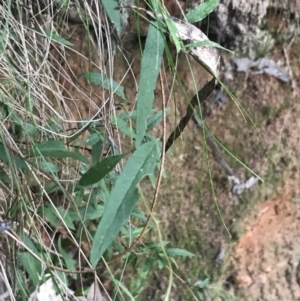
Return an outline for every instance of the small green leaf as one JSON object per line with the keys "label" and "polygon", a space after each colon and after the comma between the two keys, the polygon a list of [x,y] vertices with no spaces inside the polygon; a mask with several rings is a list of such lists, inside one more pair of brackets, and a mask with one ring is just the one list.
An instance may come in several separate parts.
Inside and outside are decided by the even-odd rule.
{"label": "small green leaf", "polygon": [[[19,252],[17,256],[20,263],[21,263],[25,270],[29,275],[29,277],[35,286],[39,284],[41,272],[41,263],[33,256],[29,253],[25,252]],[[21,234],[21,238],[23,242],[28,248],[29,249],[39,257],[40,257],[40,255],[36,248],[34,244],[28,236],[22,235]]]}
{"label": "small green leaf", "polygon": [[[61,243],[61,235],[58,240],[58,248],[59,252],[62,256],[66,265],[67,269],[70,270],[76,270],[76,260],[73,259],[65,250],[62,246]],[[71,274],[71,275],[73,279],[77,279],[77,274]]]}
{"label": "small green leaf", "polygon": [[28,171],[29,169],[27,164],[24,160],[20,158],[16,158],[15,161],[16,166],[19,168],[24,171]]}
{"label": "small green leaf", "polygon": [[178,256],[189,257],[193,257],[194,255],[194,254],[183,249],[177,248],[168,248],[170,249],[166,249],[166,253],[170,256]]}
{"label": "small green leaf", "polygon": [[111,79],[104,74],[99,73],[95,73],[89,72],[90,73],[85,73],[83,76],[90,82],[102,87],[107,90],[113,89],[114,93],[121,97],[123,100],[127,100],[126,99],[124,92],[124,87],[120,85],[115,81]]}
{"label": "small green leaf", "polygon": [[47,37],[48,37],[52,40],[63,45],[68,46],[73,46],[73,44],[67,40],[63,38],[57,34],[51,31],[50,30],[44,29],[44,31]]}
{"label": "small green leaf", "polygon": [[130,125],[130,123],[126,123],[123,119],[119,118],[119,116],[113,116],[111,122],[112,120],[112,124],[116,126],[122,133],[131,138],[136,139],[136,134],[134,130]]}
{"label": "small green leaf", "polygon": [[91,146],[95,144],[100,140],[103,140],[103,136],[99,133],[94,133],[90,135],[85,141],[85,145],[87,146]]}
{"label": "small green leaf", "polygon": [[24,268],[24,269],[28,274],[30,279],[36,287],[38,285],[39,281],[39,277],[41,274],[41,265],[39,261],[29,253],[28,253],[23,252],[18,254],[18,260],[22,265]]}
{"label": "small green leaf", "polygon": [[1,166],[0,169],[0,181],[4,183],[5,184],[11,184],[11,180],[7,173],[6,172]]}
{"label": "small green leaf", "polygon": [[108,174],[124,156],[125,155],[116,155],[118,156],[114,156],[108,157],[97,163],[86,172],[81,178],[79,182],[80,186],[86,186],[94,184],[98,182]]}
{"label": "small green leaf", "polygon": [[165,259],[161,256],[158,255],[157,257],[157,261],[159,269],[162,269],[166,264],[166,263]]}
{"label": "small green leaf", "polygon": [[93,145],[92,146],[92,161],[93,165],[97,164],[99,161],[102,153],[103,143],[103,142],[104,141],[100,140],[98,142]]}
{"label": "small green leaf", "polygon": [[199,5],[193,10],[189,12],[186,16],[187,19],[189,23],[199,22],[200,21],[207,17],[216,7],[219,3],[219,0],[207,0],[203,3],[202,3]]}
{"label": "small green leaf", "polygon": [[23,234],[22,233],[21,238],[23,242],[28,248],[29,249],[37,255],[39,255],[39,253],[35,245],[29,237]]}
{"label": "small green leaf", "polygon": [[157,145],[158,141],[154,140],[139,146],[128,160],[124,166],[122,173],[118,177],[109,197],[105,205],[105,211],[95,233],[91,250],[91,265],[95,268],[103,254],[111,244],[123,225],[130,215],[139,198],[139,194],[137,188],[138,183],[147,175],[154,173],[156,163],[160,156]]}
{"label": "small green leaf", "polygon": [[41,169],[42,170],[47,173],[56,173],[60,171],[60,167],[53,163],[52,162],[42,161],[43,162],[39,162],[39,166]]}
{"label": "small green leaf", "polygon": [[172,262],[174,266],[177,270],[178,266],[178,265],[174,257],[170,257],[169,259],[171,262],[171,264]]}
{"label": "small green leaf", "polygon": [[50,206],[48,205],[40,207],[39,208],[39,212],[43,214],[48,222],[49,222],[51,226],[56,227],[58,222],[58,219],[54,211],[50,209],[53,209],[48,207]]}
{"label": "small green leaf", "polygon": [[68,0],[56,0],[57,4],[58,2],[60,6],[64,6],[68,4]]}
{"label": "small green leaf", "polygon": [[116,27],[117,32],[120,37],[121,31],[121,18],[120,13],[118,8],[119,4],[119,1],[117,0],[103,0],[101,1],[110,20]]}
{"label": "small green leaf", "polygon": [[[164,112],[160,111],[158,112],[148,120],[147,125],[147,131],[148,131],[152,130],[155,126],[161,122],[163,118],[163,113]],[[170,110],[168,107],[165,111],[165,114],[166,116],[170,114]]]}
{"label": "small green leaf", "polygon": [[144,273],[144,272],[148,273],[150,270],[154,262],[154,258],[151,256],[147,258],[144,263],[141,269],[141,272]]}
{"label": "small green leaf", "polygon": [[177,28],[174,22],[171,18],[165,18],[165,22],[166,26],[168,29],[170,36],[170,38],[173,44],[175,45],[177,53],[178,53],[182,50],[183,46],[183,45],[182,41],[178,38]]}
{"label": "small green leaf", "polygon": [[169,244],[169,241],[163,241],[160,243],[145,243],[145,250],[154,250],[160,252],[161,252],[163,247],[164,249],[166,245]]}
{"label": "small green leaf", "polygon": [[202,41],[198,41],[192,42],[186,45],[185,46],[186,49],[193,47],[204,47],[204,46],[220,48],[221,49],[227,51],[231,53],[235,53],[223,47],[217,43],[214,42],[209,40],[204,40]]}
{"label": "small green leaf", "polygon": [[295,197],[294,197],[290,200],[292,200],[292,202],[296,203],[300,203],[300,199]]}
{"label": "small green leaf", "polygon": [[138,147],[142,142],[146,133],[147,127],[147,119],[150,114],[152,110],[154,99],[154,90],[156,86],[158,74],[161,67],[161,63],[164,50],[164,40],[162,36],[160,31],[154,26],[150,24],[146,41],[145,47],[142,58],[139,84],[139,88],[137,96],[137,112],[136,131],[137,135],[136,142],[136,147]]}
{"label": "small green leaf", "polygon": [[98,204],[95,209],[93,206],[89,206],[88,208],[79,208],[79,213],[78,215],[78,210],[71,208],[68,213],[72,221],[83,221],[83,220],[87,221],[94,220],[99,218],[103,215],[104,211],[104,207],[105,206]]}
{"label": "small green leaf", "polygon": [[57,158],[67,158],[67,157],[79,160],[80,161],[85,163],[89,163],[89,159],[85,157],[79,153],[74,151],[69,151],[64,144],[63,141],[55,140],[48,140],[50,141],[45,141],[35,145],[31,151],[31,155],[48,157]]}
{"label": "small green leaf", "polygon": [[25,123],[23,126],[23,130],[25,135],[26,134],[32,137],[34,137],[38,135],[37,127],[34,124],[30,123]]}
{"label": "small green leaf", "polygon": [[208,284],[209,286],[209,283],[210,279],[208,278],[204,279],[206,280],[201,281],[197,281],[197,284],[194,285],[194,287],[197,287],[201,289],[205,288]]}
{"label": "small green leaf", "polygon": [[48,204],[41,208],[40,210],[43,210],[43,213],[45,217],[53,227],[57,227],[58,224],[60,220],[62,219],[69,229],[74,230],[75,230],[75,225],[74,227],[73,221],[67,210],[62,207],[58,207],[56,208],[61,217],[61,218],[58,215],[55,209],[49,204]]}
{"label": "small green leaf", "polygon": [[136,110],[135,110],[128,112],[124,112],[122,113],[117,115],[118,117],[119,118],[123,120],[125,122],[129,121],[130,120],[136,120],[137,116]]}
{"label": "small green leaf", "polygon": [[204,297],[203,293],[201,291],[197,290],[196,292],[200,300],[203,301],[205,300]]}
{"label": "small green leaf", "polygon": [[28,278],[26,282],[26,277],[24,277],[24,270],[20,264],[19,267],[15,267],[15,271],[14,269],[16,280],[16,286],[17,290],[20,295],[20,300],[28,300],[28,295],[25,289],[23,288],[27,287],[28,283]]}
{"label": "small green leaf", "polygon": [[74,230],[76,229],[73,223],[73,221],[70,216],[68,212],[69,211],[62,207],[57,207],[58,212],[59,212],[61,217],[66,225],[69,229]]}
{"label": "small green leaf", "polygon": [[24,171],[27,171],[28,169],[26,162],[22,159],[21,158],[17,158],[15,159],[13,155],[12,155],[4,144],[0,142],[0,161],[2,161],[8,164],[9,164],[14,160],[15,165],[19,168]]}

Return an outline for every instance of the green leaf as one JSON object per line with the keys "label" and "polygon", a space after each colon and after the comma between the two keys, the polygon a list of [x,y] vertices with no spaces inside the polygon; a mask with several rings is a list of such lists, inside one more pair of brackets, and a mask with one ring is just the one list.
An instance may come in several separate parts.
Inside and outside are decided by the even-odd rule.
{"label": "green leaf", "polygon": [[0,181],[4,183],[5,184],[11,184],[11,180],[9,176],[6,172],[1,166],[0,169]]}
{"label": "green leaf", "polygon": [[120,37],[121,31],[121,20],[120,13],[118,8],[119,2],[118,0],[103,0],[101,1],[110,20],[116,27],[117,32]]}
{"label": "green leaf", "polygon": [[39,166],[44,172],[49,173],[56,173],[60,171],[60,167],[53,163],[52,162],[42,161],[43,162],[39,162]]}
{"label": "green leaf", "polygon": [[24,160],[20,158],[16,158],[15,161],[16,166],[19,168],[24,171],[28,171],[29,169],[27,164]]}
{"label": "green leaf", "polygon": [[203,3],[202,3],[199,5],[193,10],[189,12],[186,16],[187,19],[189,23],[199,22],[200,21],[207,17],[216,7],[219,3],[219,0],[207,0]]}
{"label": "green leaf", "polygon": [[99,218],[103,215],[104,211],[104,207],[105,206],[98,204],[95,209],[93,206],[89,206],[88,208],[79,208],[79,214],[81,215],[78,215],[78,211],[73,208],[69,209],[69,211],[68,213],[72,221],[81,221],[85,220],[86,221],[93,220]]}
{"label": "green leaf", "polygon": [[22,159],[20,158],[16,158],[16,160],[12,154],[10,154],[9,150],[4,144],[0,142],[0,161],[2,161],[8,164],[10,164],[13,159],[15,159],[14,162],[17,167],[25,171],[29,170],[28,169],[26,162]]}
{"label": "green leaf", "polygon": [[168,29],[171,41],[175,45],[177,53],[178,53],[182,50],[183,46],[183,45],[182,41],[178,38],[177,29],[176,25],[175,25],[173,20],[170,18],[165,18],[165,24]]}
{"label": "green leaf", "polygon": [[62,207],[57,207],[58,212],[59,212],[61,217],[66,225],[69,229],[74,230],[76,229],[73,223],[73,221],[70,216],[68,212],[69,211]]}
{"label": "green leaf", "polygon": [[86,172],[81,178],[79,182],[80,186],[86,186],[94,184],[98,182],[108,174],[124,156],[125,155],[116,155],[118,156],[114,156],[108,157],[97,163]]}
{"label": "green leaf", "polygon": [[157,258],[157,260],[158,268],[161,269],[166,265],[166,262],[164,258],[163,257],[158,255]]}
{"label": "green leaf", "polygon": [[196,287],[197,287],[201,289],[205,288],[208,284],[209,285],[210,280],[211,279],[207,278],[205,280],[197,282],[197,284],[193,286]]}
{"label": "green leaf", "polygon": [[150,271],[155,259],[151,256],[146,259],[146,260],[138,273],[139,277],[135,277],[135,279],[131,287],[131,289],[130,291],[136,295],[137,295],[141,288],[145,286],[149,272]]}
{"label": "green leaf", "polygon": [[139,199],[139,195],[137,187],[138,183],[147,175],[154,173],[155,166],[160,154],[158,150],[157,141],[153,140],[140,146],[128,160],[124,166],[123,171],[117,179],[116,183],[105,205],[105,211],[95,233],[91,250],[91,265],[95,268],[102,255],[111,244],[123,225],[130,215],[134,207]]}
{"label": "green leaf", "polygon": [[144,273],[144,272],[148,273],[151,269],[152,266],[154,262],[154,258],[151,256],[147,258],[144,263],[141,269],[141,272]]}
{"label": "green leaf", "polygon": [[88,158],[84,157],[84,156],[77,152],[67,150],[66,146],[64,145],[63,141],[56,140],[52,140],[43,142],[40,143],[35,145],[30,153],[36,156],[40,156],[56,158],[67,158],[67,157],[79,160],[80,161],[85,163],[89,163],[89,162]]}
{"label": "green leaf", "polygon": [[[39,284],[41,272],[41,263],[33,256],[30,253],[26,252],[19,252],[18,255],[18,259],[20,263],[21,263],[25,270],[29,275],[29,276],[35,287]],[[22,235],[21,234],[21,238],[23,242],[28,248],[29,249],[39,257],[40,257],[40,255],[34,244],[28,236]]]}
{"label": "green leaf", "polygon": [[75,230],[75,225],[74,227],[73,221],[70,215],[69,214],[68,210],[67,210],[62,207],[58,207],[56,208],[61,217],[61,218],[58,215],[56,211],[51,204],[48,204],[43,207],[42,208],[43,212],[45,217],[53,227],[57,227],[58,224],[60,220],[62,219],[69,229],[74,230]]}
{"label": "green leaf", "polygon": [[32,137],[36,137],[38,135],[38,131],[36,125],[35,125],[31,123],[26,123],[23,126],[23,130],[25,135],[26,134]]}
{"label": "green leaf", "polygon": [[8,155],[6,154],[10,152],[9,151],[5,145],[1,142],[0,143],[0,160],[6,163],[10,163],[8,162],[10,161]]}
{"label": "green leaf", "polygon": [[54,227],[56,227],[58,223],[58,219],[55,212],[54,211],[52,207],[49,206],[51,205],[45,205],[47,206],[39,207],[39,211],[43,213],[43,214],[50,224],[51,225]]}
{"label": "green leaf", "polygon": [[194,255],[194,254],[183,249],[177,248],[168,248],[170,249],[166,249],[166,253],[170,256],[178,256],[189,257],[193,257]]}
{"label": "green leaf", "polygon": [[103,142],[104,141],[100,140],[98,142],[93,145],[92,146],[92,161],[93,165],[94,165],[99,162],[101,154],[102,154]]}
{"label": "green leaf", "polygon": [[113,277],[112,280],[114,284],[114,286],[119,288],[123,295],[124,295],[124,294],[128,296],[128,298],[124,299],[123,297],[123,300],[134,301],[137,299],[135,298],[134,298],[132,294],[124,284],[123,281],[118,281],[116,277]]}
{"label": "green leaf", "polygon": [[41,266],[40,262],[29,253],[28,253],[23,252],[18,254],[18,260],[22,265],[27,273],[28,273],[29,277],[35,286],[37,286],[39,282],[39,277],[41,273]]}
{"label": "green leaf", "polygon": [[154,250],[160,252],[161,252],[163,247],[164,249],[166,245],[169,244],[169,241],[163,241],[159,243],[155,243],[149,242],[151,243],[145,243],[144,245],[144,249],[147,250]]}
{"label": "green leaf", "polygon": [[37,255],[39,256],[39,253],[35,245],[29,237],[23,234],[19,236],[21,237],[21,239],[23,242],[28,248],[29,249]]}
{"label": "green leaf", "polygon": [[68,4],[68,0],[57,0],[54,2],[58,2],[60,6],[63,6]]}
{"label": "green leaf", "polygon": [[126,99],[124,92],[124,87],[120,85],[115,81],[106,76],[105,74],[88,72],[83,75],[88,81],[104,88],[105,89],[110,90],[112,86],[112,88],[115,94],[116,94],[122,98],[123,100],[127,100]]}
{"label": "green leaf", "polygon": [[196,293],[197,291],[198,298],[202,301],[206,300],[204,298],[204,297],[203,293],[201,291],[197,290]]}
{"label": "green leaf", "polygon": [[15,271],[16,286],[17,290],[20,295],[20,300],[28,300],[28,291],[25,290],[25,289],[28,285],[28,279],[26,282],[26,277],[24,277],[24,270],[20,264],[18,269],[16,266],[14,273]]}
{"label": "green leaf", "polygon": [[92,134],[86,139],[84,144],[87,146],[91,146],[95,144],[100,140],[103,141],[103,136],[99,133],[94,133]]}
{"label": "green leaf", "polygon": [[137,96],[137,119],[136,130],[137,134],[136,143],[136,148],[140,145],[145,135],[147,128],[147,119],[152,110],[154,99],[154,90],[156,86],[157,79],[161,64],[164,47],[164,40],[159,30],[154,26],[150,23],[146,43],[142,58],[141,67],[140,79],[139,84],[139,88]]}
{"label": "green leaf", "polygon": [[[67,269],[70,270],[76,270],[76,260],[73,259],[65,250],[62,246],[61,243],[61,235],[58,240],[58,248],[59,252],[62,256],[66,265]],[[77,274],[71,274],[72,278],[77,279]]]}
{"label": "green leaf", "polygon": [[137,114],[136,115],[136,110],[135,110],[128,112],[124,112],[120,114],[117,115],[118,117],[119,118],[126,122],[130,120],[128,119],[132,120],[136,120]]}
{"label": "green leaf", "polygon": [[223,47],[217,43],[214,42],[209,40],[204,40],[202,41],[198,41],[192,42],[186,45],[185,44],[185,48],[197,47],[201,47],[206,46],[219,48],[223,50],[227,51],[231,53],[235,53]]}
{"label": "green leaf", "polygon": [[44,31],[47,37],[48,37],[52,40],[63,45],[68,46],[73,46],[73,44],[67,40],[63,38],[57,34],[51,31],[50,30],[44,29]]}
{"label": "green leaf", "polygon": [[119,116],[113,116],[111,122],[112,120],[112,124],[116,126],[122,133],[131,138],[136,139],[136,134],[133,128],[127,124],[122,118],[119,118]]}
{"label": "green leaf", "polygon": [[[160,111],[158,112],[148,120],[147,125],[147,131],[148,131],[152,130],[155,126],[161,122],[163,118],[163,113],[164,112]],[[170,115],[170,110],[168,107],[165,111],[165,112],[166,117],[169,113]]]}

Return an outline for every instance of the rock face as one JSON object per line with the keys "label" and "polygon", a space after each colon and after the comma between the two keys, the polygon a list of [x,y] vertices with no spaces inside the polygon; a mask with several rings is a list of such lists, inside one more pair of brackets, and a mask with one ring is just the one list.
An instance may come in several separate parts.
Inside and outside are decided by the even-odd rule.
{"label": "rock face", "polygon": [[[283,33],[290,33],[295,31],[295,23],[299,28],[300,5],[300,0],[281,1],[257,0],[221,0],[214,12],[210,15],[209,19],[203,22],[201,26],[204,31],[208,29],[210,38],[231,50],[247,54],[251,57],[256,56],[256,51],[264,43],[272,43],[270,37],[266,38],[271,29],[275,29],[268,26],[264,29],[262,28],[265,22],[265,17],[269,16],[273,18],[277,18],[277,26]],[[203,0],[197,1],[190,0],[186,3],[188,10],[193,8],[203,2]]]}

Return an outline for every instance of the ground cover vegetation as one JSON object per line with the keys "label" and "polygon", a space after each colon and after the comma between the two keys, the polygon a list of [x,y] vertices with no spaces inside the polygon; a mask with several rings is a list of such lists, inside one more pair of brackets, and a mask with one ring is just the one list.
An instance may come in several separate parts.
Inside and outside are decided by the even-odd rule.
{"label": "ground cover vegetation", "polygon": [[[1,239],[1,271],[3,286],[0,294],[9,300],[48,300],[44,295],[38,296],[36,291],[53,292],[52,299],[67,300],[72,297],[81,300],[145,300],[153,293],[154,299],[169,300],[181,290],[185,300],[208,300],[216,295],[226,300],[233,300],[223,287],[211,282],[209,270],[224,271],[219,267],[202,267],[202,273],[187,278],[180,262],[185,262],[187,267],[195,256],[194,250],[185,250],[180,243],[168,240],[164,228],[155,211],[159,196],[170,185],[175,192],[180,186],[168,180],[170,170],[165,164],[170,157],[180,161],[176,151],[193,116],[197,115],[198,132],[202,142],[200,156],[206,167],[202,181],[210,192],[214,217],[223,231],[232,233],[234,221],[224,220],[216,199],[214,190],[215,164],[210,160],[209,147],[213,150],[213,158],[228,176],[236,176],[221,154],[228,153],[230,166],[242,166],[250,176],[256,174],[242,162],[247,157],[239,159],[226,146],[226,142],[217,140],[203,121],[207,114],[201,105],[213,91],[218,79],[218,49],[223,48],[207,38],[191,24],[201,21],[213,11],[219,1],[207,1],[179,19],[171,17],[165,5],[159,1],[101,1],[101,5],[95,1],[29,1],[25,2],[13,1],[0,1],[1,34],[0,111],[1,116],[0,145],[0,171],[2,232]],[[252,119],[224,85],[240,115],[254,128]],[[191,79],[187,84],[177,72],[182,61]],[[202,240],[201,247],[213,257],[224,256],[221,252],[214,255]],[[167,116],[174,115],[179,106],[184,113],[168,122]],[[129,51],[139,53],[140,59],[128,60]],[[156,288],[149,288],[157,278],[157,273],[162,275]],[[166,213],[174,214],[175,207],[165,208]],[[126,81],[131,72],[138,75]],[[127,66],[121,72],[120,61]],[[191,241],[196,244],[197,239],[190,234]],[[201,209],[205,215],[212,208]],[[202,71],[194,69],[197,63]],[[184,95],[180,103],[178,95]]]}

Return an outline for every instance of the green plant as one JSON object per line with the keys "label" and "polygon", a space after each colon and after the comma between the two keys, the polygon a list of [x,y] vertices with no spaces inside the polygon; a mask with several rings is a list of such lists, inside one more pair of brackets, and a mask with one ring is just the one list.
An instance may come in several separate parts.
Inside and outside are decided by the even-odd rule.
{"label": "green plant", "polygon": [[[177,256],[188,258],[194,255],[179,248],[167,248],[167,243],[159,236],[159,242],[142,242],[143,233],[153,230],[160,232],[158,224],[154,217],[154,224],[150,221],[158,194],[164,166],[166,138],[165,133],[165,121],[168,111],[164,94],[162,98],[162,111],[153,110],[154,92],[158,78],[163,82],[160,73],[162,57],[165,49],[168,54],[165,34],[169,34],[178,51],[191,52],[204,45],[212,47],[219,46],[207,40],[201,44],[194,41],[184,46],[174,20],[167,13],[164,6],[154,1],[148,2],[152,19],[150,23],[142,58],[136,110],[116,115],[112,104],[107,115],[102,111],[104,118],[97,119],[93,116],[79,122],[71,134],[57,112],[56,116],[50,115],[51,108],[46,91],[53,89],[47,78],[48,61],[35,60],[42,55],[37,50],[45,44],[45,52],[49,51],[50,46],[72,48],[72,43],[61,37],[54,27],[43,29],[41,23],[24,18],[24,8],[13,2],[7,2],[6,14],[1,16],[4,21],[0,44],[2,58],[1,101],[1,120],[5,120],[1,127],[0,159],[2,163],[0,173],[1,187],[6,199],[2,206],[7,218],[18,221],[19,225],[10,236],[18,247],[8,271],[15,274],[15,292],[19,300],[27,300],[38,286],[50,279],[61,296],[65,295],[71,282],[96,279],[96,273],[109,277],[115,286],[116,299],[125,300],[124,294],[132,300],[138,299],[140,293],[147,284],[147,277],[154,268],[167,269],[172,279]],[[90,82],[109,92],[111,98],[115,95],[126,101],[123,87],[108,74],[97,72],[87,72],[81,75]],[[153,186],[153,197],[152,208],[142,212],[137,204],[141,198],[140,182],[146,178]],[[103,1],[104,9],[115,27],[117,36],[121,33],[122,16],[117,9],[117,1]],[[200,5],[187,16],[187,20],[199,21],[215,8],[219,1],[206,1],[204,12],[199,15],[204,6]],[[114,140],[112,128],[116,129],[134,141],[129,152],[122,153]],[[131,281],[123,280],[121,270],[117,263],[121,257],[126,268],[131,266],[140,272]],[[81,20],[88,30],[94,19],[87,10]],[[153,136],[151,130],[163,122],[163,139]],[[172,282],[170,279],[164,299],[169,299]],[[201,301],[201,290],[207,286],[202,283],[196,291]],[[68,10],[68,2],[59,1],[62,10]],[[216,76],[208,63],[200,60],[209,71]],[[193,107],[200,102],[197,89]],[[13,243],[9,242],[7,248],[13,251]],[[168,141],[172,144],[175,139],[171,135]],[[108,41],[113,50],[114,39]],[[36,45],[32,49],[26,39]],[[76,293],[81,294],[84,289],[80,287]]]}

